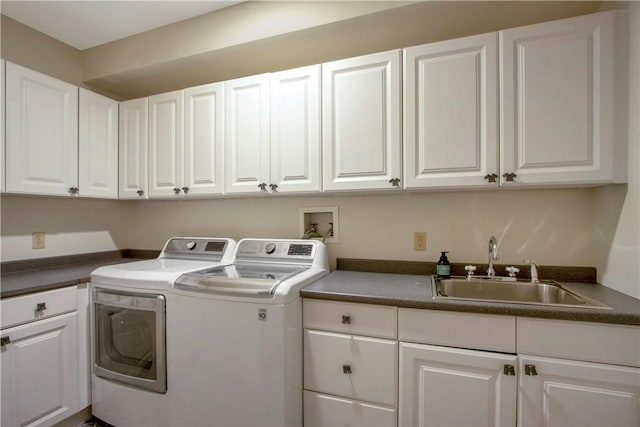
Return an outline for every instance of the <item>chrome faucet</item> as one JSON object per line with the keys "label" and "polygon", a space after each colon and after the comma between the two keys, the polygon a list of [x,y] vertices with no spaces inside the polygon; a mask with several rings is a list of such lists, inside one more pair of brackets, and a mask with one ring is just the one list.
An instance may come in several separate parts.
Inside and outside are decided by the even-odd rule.
{"label": "chrome faucet", "polygon": [[488,250],[488,262],[487,277],[495,277],[495,271],[493,266],[493,262],[499,260],[498,247],[497,241],[495,236],[491,236],[489,243]]}
{"label": "chrome faucet", "polygon": [[538,264],[532,260],[526,259],[522,261],[529,266],[530,264],[530,277],[531,283],[539,283],[538,270],[537,272]]}

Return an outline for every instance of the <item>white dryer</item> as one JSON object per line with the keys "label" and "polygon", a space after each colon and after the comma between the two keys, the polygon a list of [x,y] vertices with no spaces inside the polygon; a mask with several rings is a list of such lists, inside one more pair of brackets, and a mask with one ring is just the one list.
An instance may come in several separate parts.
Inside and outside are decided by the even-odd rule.
{"label": "white dryer", "polygon": [[92,414],[101,420],[116,426],[156,426],[169,425],[169,402],[176,396],[171,376],[167,375],[174,357],[166,345],[167,316],[177,309],[172,302],[168,290],[176,278],[187,272],[231,263],[235,252],[236,242],[230,239],[210,238],[173,238],[168,241],[157,259],[120,264],[101,267],[92,272],[90,285],[92,364]]}
{"label": "white dryer", "polygon": [[168,369],[172,384],[184,398],[170,401],[170,425],[176,426],[302,426],[302,305],[298,290],[329,273],[325,246],[321,242],[309,240],[244,239],[238,243],[234,264],[230,266],[210,268],[184,274],[177,278],[170,291],[176,309],[168,313],[168,347],[176,358]]}

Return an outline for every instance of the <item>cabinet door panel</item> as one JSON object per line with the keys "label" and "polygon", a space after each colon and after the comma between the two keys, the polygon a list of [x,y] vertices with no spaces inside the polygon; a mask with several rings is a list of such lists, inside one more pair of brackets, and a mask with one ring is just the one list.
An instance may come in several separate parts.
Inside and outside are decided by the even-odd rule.
{"label": "cabinet door panel", "polygon": [[323,185],[326,190],[372,189],[388,189],[393,188],[389,180],[400,177],[400,51],[392,51],[328,63],[322,65],[323,93]]}
{"label": "cabinet door panel", "polygon": [[148,98],[139,99],[122,102],[120,106],[119,133],[119,199],[147,198],[148,176]]}
{"label": "cabinet door panel", "polygon": [[215,194],[220,194],[224,191],[223,180],[224,148],[224,83],[215,83],[193,88],[185,89],[185,114],[184,185],[189,190],[186,195]]}
{"label": "cabinet door panel", "polygon": [[[640,369],[609,365],[522,356],[519,358],[520,380],[519,390],[518,425],[523,426],[603,426],[636,426],[640,424]],[[535,366],[535,375],[523,375],[527,365]]]}
{"label": "cabinet door panel", "polygon": [[7,192],[53,195],[68,195],[70,187],[76,187],[78,182],[78,87],[11,63],[6,63],[6,92],[6,177]]}
{"label": "cabinet door panel", "polygon": [[79,102],[79,193],[83,197],[118,198],[118,102],[84,89],[80,87]]}
{"label": "cabinet door panel", "polygon": [[269,184],[269,140],[270,136],[269,125],[269,74],[265,74],[225,82],[226,92],[225,98],[226,106],[225,122],[226,141],[226,174],[225,185],[227,193],[253,193],[260,192],[258,185],[262,183]]}
{"label": "cabinet door panel", "polygon": [[483,35],[413,47],[404,50],[404,138],[404,159],[405,187],[498,186],[489,182],[483,177],[488,174],[498,173],[497,136],[497,33]]}
{"label": "cabinet door panel", "polygon": [[158,197],[175,196],[174,189],[182,187],[183,177],[183,91],[177,91],[149,97],[149,197]]}
{"label": "cabinet door panel", "polygon": [[613,31],[614,14],[605,13],[506,30],[500,33],[502,61],[501,89],[502,97],[502,133],[501,160],[503,171],[517,174],[514,182],[502,182],[503,184],[554,183],[585,183],[612,182],[614,178],[613,163]]}
{"label": "cabinet door panel", "polygon": [[320,147],[320,65],[312,66],[271,74],[271,184],[277,185],[277,192],[302,191],[320,191],[320,170],[321,166]]}
{"label": "cabinet door panel", "polygon": [[400,394],[399,425],[440,426],[444,425],[459,426],[515,426],[516,416],[516,376],[503,374],[505,364],[516,366],[516,355],[511,355],[414,344],[400,343]]}
{"label": "cabinet door panel", "polygon": [[397,412],[395,408],[385,407],[371,404],[354,400],[341,398],[308,391],[304,391],[304,426],[322,426],[331,427],[343,425],[369,427],[377,426],[382,427],[391,427],[397,425]]}
{"label": "cabinet door panel", "polygon": [[2,379],[2,425],[13,425],[38,424],[51,425],[75,413],[78,405],[76,312],[4,330],[2,336],[11,338],[11,342],[4,347],[1,355]]}

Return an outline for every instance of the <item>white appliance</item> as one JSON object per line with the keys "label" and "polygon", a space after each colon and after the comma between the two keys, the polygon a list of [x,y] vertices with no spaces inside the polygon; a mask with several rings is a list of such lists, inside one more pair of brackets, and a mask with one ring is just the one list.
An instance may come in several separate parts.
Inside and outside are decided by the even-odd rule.
{"label": "white appliance", "polygon": [[167,374],[171,369],[172,354],[166,345],[166,316],[181,317],[168,294],[168,289],[177,277],[187,272],[231,263],[235,252],[236,242],[230,239],[208,238],[173,238],[168,241],[157,259],[106,266],[97,269],[91,273],[91,311],[92,375],[92,414],[98,418],[114,426],[157,426],[168,425],[169,401],[180,394],[173,389],[172,378]]}
{"label": "white appliance", "polygon": [[171,426],[302,426],[302,305],[298,290],[329,273],[326,249],[322,242],[307,240],[284,240],[244,239],[238,242],[234,264],[230,266],[210,268],[181,275],[172,286],[171,291],[176,309],[168,313],[168,347],[179,349],[171,352],[172,362],[169,368],[169,375],[177,390],[183,390],[188,397],[179,402],[172,399],[169,413]]}

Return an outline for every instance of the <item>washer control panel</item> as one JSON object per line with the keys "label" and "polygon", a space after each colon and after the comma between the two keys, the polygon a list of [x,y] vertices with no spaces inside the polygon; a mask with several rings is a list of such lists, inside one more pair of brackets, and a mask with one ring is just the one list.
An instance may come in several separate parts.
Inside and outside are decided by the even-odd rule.
{"label": "washer control panel", "polygon": [[239,242],[236,255],[236,259],[249,258],[259,258],[264,259],[271,258],[301,260],[299,259],[312,260],[315,255],[315,250],[318,243],[310,240],[276,240],[246,239]]}

